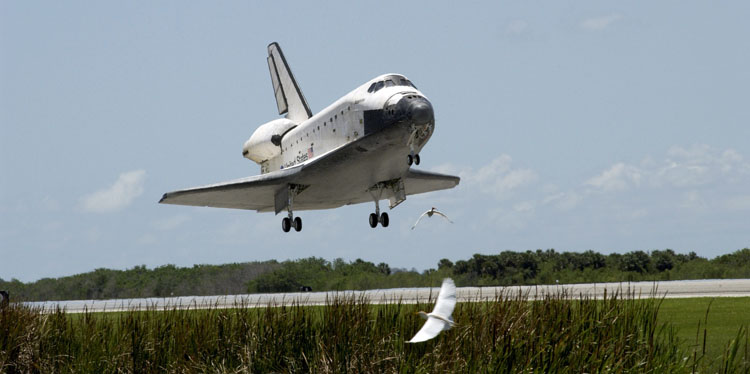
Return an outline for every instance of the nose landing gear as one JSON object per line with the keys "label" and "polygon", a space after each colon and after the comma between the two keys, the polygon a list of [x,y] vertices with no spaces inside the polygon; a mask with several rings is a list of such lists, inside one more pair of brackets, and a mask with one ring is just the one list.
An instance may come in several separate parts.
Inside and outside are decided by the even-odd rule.
{"label": "nose landing gear", "polygon": [[411,133],[409,138],[407,141],[407,145],[410,149],[410,153],[407,158],[408,165],[410,166],[413,164],[420,165],[420,156],[415,151],[414,144],[419,140],[424,139],[428,137],[432,130],[431,124],[422,125],[418,126],[412,123],[411,128]]}
{"label": "nose landing gear", "polygon": [[419,165],[420,163],[420,158],[419,154],[409,154],[408,157],[407,161],[409,166],[410,166],[413,164]]}

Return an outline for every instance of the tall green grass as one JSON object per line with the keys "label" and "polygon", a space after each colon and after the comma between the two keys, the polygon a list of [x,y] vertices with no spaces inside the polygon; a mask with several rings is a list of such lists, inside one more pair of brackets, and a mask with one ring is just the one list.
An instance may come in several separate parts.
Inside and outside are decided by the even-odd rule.
{"label": "tall green grass", "polygon": [[661,299],[635,300],[632,295],[613,294],[600,301],[588,299],[572,300],[565,294],[549,295],[542,300],[530,302],[522,294],[501,294],[493,302],[459,303],[453,315],[458,326],[425,343],[405,344],[424,322],[414,312],[429,309],[432,303],[370,305],[366,299],[334,298],[321,307],[304,307],[295,304],[260,308],[239,305],[233,309],[184,310],[176,309],[69,315],[60,310],[43,311],[16,304],[0,311],[0,373],[103,373],[107,372],[140,373],[172,372],[257,373],[449,373],[588,372],[686,373],[693,372],[749,372],[747,331],[741,328],[719,357],[706,358],[700,345],[683,345],[670,325],[657,322]]}

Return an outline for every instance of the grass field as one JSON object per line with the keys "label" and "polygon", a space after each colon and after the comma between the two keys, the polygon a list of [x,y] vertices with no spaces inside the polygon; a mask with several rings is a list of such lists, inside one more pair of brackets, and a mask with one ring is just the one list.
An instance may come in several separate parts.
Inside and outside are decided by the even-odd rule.
{"label": "grass field", "polygon": [[[704,335],[705,331],[707,357],[719,357],[725,351],[727,343],[736,338],[740,327],[750,327],[750,298],[703,298],[681,299],[665,299],[661,304],[658,321],[671,323],[677,330],[677,335],[687,347],[697,347],[702,350]],[[742,343],[742,350],[747,348],[747,340]]]}
{"label": "grass field", "polygon": [[[337,299],[322,307],[286,306],[282,307],[193,310],[153,310],[141,312],[66,314],[60,311],[46,314],[16,304],[0,312],[0,373],[26,372],[137,372],[294,373],[298,372],[327,373],[351,372],[355,373],[554,372],[635,372],[639,373],[750,372],[746,330],[750,299],[717,299],[712,302],[706,330],[706,312],[710,299],[635,300],[612,294],[605,300],[567,300],[564,295],[551,296],[542,301],[528,302],[520,295],[504,295],[489,303],[460,303],[453,314],[458,326],[425,343],[412,345],[404,343],[420,328],[423,321],[413,314],[418,310],[431,309],[431,305],[394,304],[373,306],[360,299]],[[740,333],[739,342],[727,344]],[[704,330],[706,337],[705,353],[703,347]]]}

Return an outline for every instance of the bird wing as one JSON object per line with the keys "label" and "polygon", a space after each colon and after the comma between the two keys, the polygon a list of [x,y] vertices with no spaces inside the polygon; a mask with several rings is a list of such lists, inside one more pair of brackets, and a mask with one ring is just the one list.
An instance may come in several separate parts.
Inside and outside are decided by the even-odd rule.
{"label": "bird wing", "polygon": [[451,316],[456,304],[456,289],[454,281],[449,278],[444,278],[436,303],[432,313],[440,316],[447,320],[452,320]]}
{"label": "bird wing", "polygon": [[433,317],[428,317],[427,321],[423,326],[411,340],[407,341],[407,343],[416,343],[425,341],[433,338],[439,334],[443,329],[446,329],[446,325],[450,325],[449,324],[437,318]]}
{"label": "bird wing", "polygon": [[423,213],[418,219],[412,227],[411,229],[413,230],[425,215],[427,215],[429,211],[427,211]]}
{"label": "bird wing", "polygon": [[433,212],[443,217],[449,221],[451,223],[453,223],[453,221],[448,218],[445,214],[439,211],[436,210]]}

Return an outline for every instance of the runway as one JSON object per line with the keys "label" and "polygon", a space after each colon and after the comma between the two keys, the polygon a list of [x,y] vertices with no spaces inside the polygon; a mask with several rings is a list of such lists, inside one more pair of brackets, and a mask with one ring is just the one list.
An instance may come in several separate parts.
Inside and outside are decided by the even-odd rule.
{"label": "runway", "polygon": [[[27,302],[26,305],[41,308],[45,311],[53,311],[60,308],[69,313],[96,312],[113,312],[133,310],[162,309],[195,309],[275,306],[296,304],[305,306],[326,305],[327,301],[339,298],[366,300],[371,304],[398,303],[410,304],[434,300],[440,287],[433,288],[410,288],[382,289],[363,291],[343,291],[254,294],[215,296],[192,296],[156,298],[100,300],[82,300],[35,302]],[[470,302],[493,301],[497,296],[514,297],[522,297],[531,300],[541,299],[547,296],[562,295],[567,298],[575,299],[585,297],[600,299],[615,292],[631,295],[636,298],[662,297],[667,298],[734,297],[750,297],[750,279],[734,279],[730,280],[701,280],[679,281],[597,283],[553,285],[496,287],[457,287],[457,302]]]}

